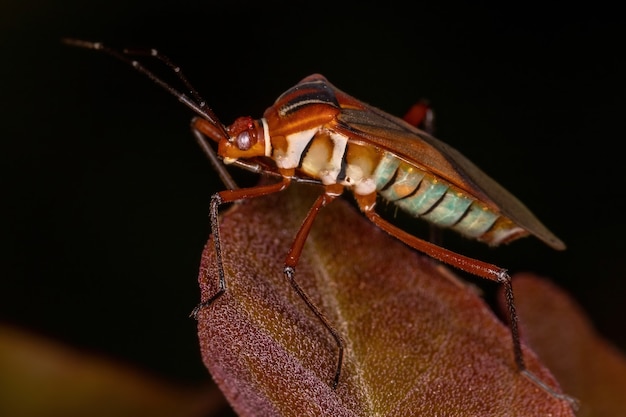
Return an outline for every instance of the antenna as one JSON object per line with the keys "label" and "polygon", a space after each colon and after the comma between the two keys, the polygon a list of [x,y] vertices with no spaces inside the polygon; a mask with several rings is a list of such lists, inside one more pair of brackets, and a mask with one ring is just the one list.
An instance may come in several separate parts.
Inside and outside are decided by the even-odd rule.
{"label": "antenna", "polygon": [[[180,67],[175,65],[168,57],[162,54],[156,49],[143,50],[135,49],[128,49],[118,50],[105,45],[100,42],[93,42],[71,38],[63,38],[62,42],[68,45],[82,48],[95,50],[104,52],[123,62],[128,64],[147,77],[175,97],[181,102],[192,110],[197,114],[211,123],[221,131],[225,138],[230,138],[226,128],[212,110],[201,97],[197,91],[191,84],[184,75]],[[152,57],[160,61],[173,71],[188,90],[191,95],[191,98],[182,92],[171,86],[138,61],[130,58],[132,56],[147,56]]]}

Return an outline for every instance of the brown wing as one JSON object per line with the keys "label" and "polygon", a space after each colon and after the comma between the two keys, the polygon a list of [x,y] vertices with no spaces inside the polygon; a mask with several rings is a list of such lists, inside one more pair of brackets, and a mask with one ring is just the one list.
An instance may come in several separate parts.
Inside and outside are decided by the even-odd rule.
{"label": "brown wing", "polygon": [[[413,164],[446,180],[479,199],[507,217],[553,248],[559,250],[565,249],[564,243],[545,227],[524,204],[455,149],[400,119],[375,108],[359,102],[363,108],[344,108],[337,118],[337,130],[352,138],[359,138],[363,141],[386,150]],[[338,96],[349,97],[352,107],[357,100],[346,95],[338,90]]]}

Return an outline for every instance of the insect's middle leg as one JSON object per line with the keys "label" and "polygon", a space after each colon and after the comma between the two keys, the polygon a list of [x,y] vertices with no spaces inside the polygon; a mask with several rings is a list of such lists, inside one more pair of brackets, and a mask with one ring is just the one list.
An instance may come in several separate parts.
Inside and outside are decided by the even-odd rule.
{"label": "insect's middle leg", "polygon": [[[337,345],[338,351],[335,373],[332,382],[332,388],[335,389],[339,381],[343,359],[344,348],[345,344],[339,332],[316,306],[295,279],[295,269],[315,219],[320,210],[331,202],[341,194],[339,186],[335,185],[327,187],[327,191],[319,197],[317,199],[309,211],[296,235],[285,260],[284,273],[291,285],[308,307],[317,317],[334,338]],[[337,192],[331,189],[337,187]]]}

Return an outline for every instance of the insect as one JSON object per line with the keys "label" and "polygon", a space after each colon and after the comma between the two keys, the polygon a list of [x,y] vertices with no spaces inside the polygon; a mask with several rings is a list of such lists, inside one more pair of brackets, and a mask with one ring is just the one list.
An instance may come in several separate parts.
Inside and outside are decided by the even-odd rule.
{"label": "insect", "polygon": [[[361,212],[378,227],[414,249],[461,270],[503,284],[508,307],[515,360],[519,371],[554,397],[573,402],[570,397],[556,392],[526,368],[521,347],[511,279],[506,270],[490,263],[464,256],[408,233],[381,217],[375,210],[378,199],[385,199],[410,214],[442,228],[449,228],[467,237],[495,246],[532,235],[556,250],[566,249],[564,243],[545,227],[525,205],[455,149],[409,123],[362,102],[339,90],[320,74],[310,75],[285,92],[257,119],[247,116],[238,118],[229,127],[223,124],[173,63],[155,50],[144,51],[116,50],[98,43],[70,39],[64,41],[71,45],[102,51],[130,64],[176,97],[198,115],[192,122],[192,131],[228,188],[211,196],[210,219],[219,271],[217,292],[194,309],[192,315],[214,303],[228,289],[223,267],[218,215],[222,204],[263,196],[282,191],[293,182],[308,182],[318,184],[323,188],[297,233],[285,259],[284,274],[305,303],[332,335],[338,347],[337,364],[331,384],[334,389],[340,380],[345,343],[340,334],[310,300],[295,279],[296,266],[316,216],[321,209],[348,190],[352,193]],[[172,87],[130,56],[153,56],[171,68],[191,93],[187,95]],[[276,182],[241,189],[232,181],[223,164],[236,166],[275,177]],[[217,155],[206,138],[217,143]]]}

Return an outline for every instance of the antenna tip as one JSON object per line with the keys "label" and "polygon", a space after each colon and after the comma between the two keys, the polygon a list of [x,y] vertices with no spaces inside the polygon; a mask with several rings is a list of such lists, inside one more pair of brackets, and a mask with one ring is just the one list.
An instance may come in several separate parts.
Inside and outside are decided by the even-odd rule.
{"label": "antenna tip", "polygon": [[101,43],[97,42],[92,42],[84,40],[72,38],[63,38],[62,37],[61,42],[68,45],[78,47],[90,49],[101,49],[102,45]]}

